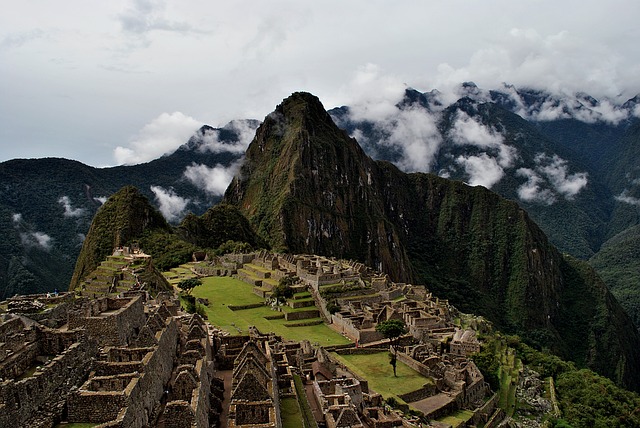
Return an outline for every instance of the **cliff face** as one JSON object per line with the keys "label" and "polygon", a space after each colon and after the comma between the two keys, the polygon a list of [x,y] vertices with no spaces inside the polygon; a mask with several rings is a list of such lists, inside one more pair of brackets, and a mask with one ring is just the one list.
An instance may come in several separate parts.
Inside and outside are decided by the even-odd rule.
{"label": "cliff face", "polygon": [[[566,259],[549,243],[545,235],[516,203],[504,199],[482,187],[472,187],[426,174],[405,174],[389,163],[373,161],[365,155],[356,142],[336,127],[316,97],[305,93],[295,93],[265,119],[249,148],[242,168],[227,190],[223,201],[237,206],[264,239],[276,249],[356,259],[385,271],[395,280],[422,283],[463,310],[484,315],[506,331],[520,334],[529,341],[551,349],[580,363],[585,363],[626,386],[636,389],[640,386],[640,336],[629,319],[592,269],[582,262]],[[610,344],[610,352],[603,352],[602,342]]]}
{"label": "cliff face", "polygon": [[122,188],[108,199],[97,212],[92,222],[78,258],[69,288],[70,291],[74,290],[86,276],[96,268],[100,262],[113,252],[114,247],[129,245],[133,239],[141,237],[144,231],[157,229],[169,231],[170,227],[162,216],[135,187],[129,186]]}
{"label": "cliff face", "polygon": [[396,227],[386,219],[383,200],[380,196],[381,171],[377,164],[364,154],[360,146],[343,131],[337,128],[316,97],[303,93],[296,93],[276,108],[275,112],[265,118],[248,150],[242,168],[225,193],[224,202],[238,206],[257,230],[258,234],[277,250],[333,256],[359,260],[384,270],[398,280],[411,281],[414,277],[408,257]]}

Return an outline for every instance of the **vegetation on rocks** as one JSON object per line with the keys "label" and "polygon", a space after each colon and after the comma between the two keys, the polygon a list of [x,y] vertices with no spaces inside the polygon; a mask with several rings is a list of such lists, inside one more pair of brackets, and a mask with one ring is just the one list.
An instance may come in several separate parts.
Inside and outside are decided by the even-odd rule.
{"label": "vegetation on rocks", "polygon": [[128,186],[121,189],[106,201],[94,218],[77,261],[75,271],[68,289],[74,290],[84,277],[96,268],[100,262],[113,253],[114,247],[129,246],[146,231],[170,231],[170,227],[164,218],[135,187]]}

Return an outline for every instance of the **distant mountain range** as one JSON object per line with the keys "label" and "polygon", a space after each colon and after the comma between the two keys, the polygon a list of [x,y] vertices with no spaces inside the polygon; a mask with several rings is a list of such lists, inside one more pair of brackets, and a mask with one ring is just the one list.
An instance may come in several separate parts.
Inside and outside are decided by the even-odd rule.
{"label": "distant mountain range", "polygon": [[[640,283],[621,274],[621,266],[631,266],[640,256],[630,250],[619,255],[613,268],[599,253],[601,249],[615,252],[621,239],[632,248],[637,239],[632,228],[640,223],[640,166],[636,161],[640,145],[640,97],[635,97],[620,105],[606,100],[599,101],[585,94],[565,97],[507,86],[487,91],[471,83],[462,84],[454,100],[436,91],[423,93],[408,88],[400,101],[390,105],[367,104],[341,107],[328,111],[335,123],[353,137],[372,158],[390,161],[406,172],[423,171],[475,185],[482,185],[522,206],[560,250],[585,260],[592,259],[601,272],[608,272],[608,285],[638,324],[640,320]],[[124,185],[134,185],[158,207],[167,220],[175,224],[189,211],[200,215],[220,199],[233,175],[239,170],[244,154],[260,122],[239,119],[220,129],[204,126],[188,142],[173,153],[145,164],[107,168],[95,168],[64,159],[11,160],[0,164],[0,229],[3,239],[0,245],[0,298],[15,294],[67,288],[76,259],[93,215],[104,200]]]}
{"label": "distant mountain range", "polygon": [[97,211],[76,264],[73,284],[78,287],[114,246],[137,242],[154,256],[154,264],[175,257],[171,263],[178,264],[196,249],[206,247],[212,252],[229,239],[256,247],[266,246],[277,251],[314,254],[359,260],[388,274],[395,281],[425,284],[437,297],[446,298],[463,311],[483,315],[505,333],[518,334],[527,342],[591,368],[630,389],[640,389],[640,333],[588,263],[560,253],[520,205],[480,186],[473,187],[431,174],[403,172],[389,162],[372,160],[347,132],[337,127],[318,99],[309,93],[295,93],[282,102],[260,125],[231,184],[227,188],[221,203],[200,216],[189,215],[176,227],[171,228],[136,189],[130,186],[120,190]]}

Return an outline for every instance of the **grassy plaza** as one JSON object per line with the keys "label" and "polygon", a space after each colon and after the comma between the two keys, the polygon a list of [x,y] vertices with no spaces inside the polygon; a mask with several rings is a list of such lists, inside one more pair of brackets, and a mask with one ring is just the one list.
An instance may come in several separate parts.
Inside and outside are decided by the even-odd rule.
{"label": "grassy plaza", "polygon": [[397,363],[397,378],[393,374],[393,369],[389,362],[390,358],[388,352],[380,352],[380,353],[361,355],[340,355],[332,353],[335,357],[352,371],[360,377],[368,380],[370,388],[381,395],[385,398],[394,397],[400,401],[398,395],[408,393],[421,388],[424,384],[433,382],[429,379],[399,361]]}
{"label": "grassy plaza", "polygon": [[267,319],[281,315],[286,312],[293,312],[301,309],[293,309],[287,306],[282,307],[282,313],[274,310],[267,306],[262,306],[255,308],[236,310],[231,310],[229,306],[242,306],[263,303],[264,299],[253,293],[253,287],[245,282],[229,277],[202,277],[203,285],[196,287],[192,293],[196,297],[209,299],[209,305],[205,309],[210,323],[233,334],[247,334],[249,326],[255,326],[262,332],[273,332],[286,339],[298,341],[305,340],[325,346],[345,344],[351,342],[324,324],[294,327],[290,325],[295,322],[288,322],[284,318],[276,319]]}

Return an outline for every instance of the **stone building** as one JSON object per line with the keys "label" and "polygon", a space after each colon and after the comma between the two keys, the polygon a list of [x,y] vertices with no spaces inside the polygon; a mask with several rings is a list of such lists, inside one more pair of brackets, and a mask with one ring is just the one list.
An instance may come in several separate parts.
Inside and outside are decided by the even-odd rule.
{"label": "stone building", "polygon": [[265,343],[249,340],[244,346],[235,361],[233,372],[233,381],[229,411],[228,428],[258,426],[262,428],[281,426],[279,411],[278,392],[278,385],[272,374],[273,362],[267,355],[262,347]]}

